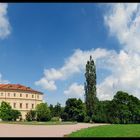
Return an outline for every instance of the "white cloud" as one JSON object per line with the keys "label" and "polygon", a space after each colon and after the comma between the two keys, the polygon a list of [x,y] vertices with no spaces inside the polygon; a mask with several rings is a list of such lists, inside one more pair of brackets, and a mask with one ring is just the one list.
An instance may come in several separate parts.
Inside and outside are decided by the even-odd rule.
{"label": "white cloud", "polygon": [[[45,89],[49,90],[48,86],[45,82],[41,82],[44,78],[49,84],[51,80],[53,89],[57,89],[55,82],[58,80],[66,80],[71,76],[80,72],[84,72],[85,65],[91,54],[96,63],[97,70],[103,68],[108,70],[112,73],[107,77],[100,83],[98,83],[97,88],[97,95],[100,100],[112,99],[114,94],[119,90],[123,90],[128,92],[140,98],[140,83],[139,85],[140,77],[140,21],[140,4],[133,3],[135,4],[110,4],[109,6],[110,10],[106,13],[104,17],[105,23],[109,30],[111,35],[117,38],[121,45],[121,49],[119,53],[114,50],[108,50],[99,48],[85,51],[78,49],[67,59],[62,67],[58,69],[51,68],[51,69],[44,70],[44,76],[38,81],[39,85]],[[73,90],[79,87],[77,83],[73,83],[68,89],[64,91],[65,95],[77,96],[81,97],[83,95],[82,92],[77,92],[81,90]],[[80,89],[83,87],[80,85]]]}
{"label": "white cloud", "polygon": [[[10,27],[11,29],[10,24],[8,20],[7,13],[8,4],[4,3],[0,3],[0,39],[4,39],[6,37],[10,34]],[[6,84],[10,82],[7,80],[3,80],[2,78],[2,74],[0,74],[0,84],[3,84],[1,83]]]}
{"label": "white cloud", "polygon": [[119,42],[124,46],[122,46],[124,50],[125,50],[128,52],[134,52],[134,54],[137,50],[140,54],[139,37],[140,39],[140,4],[134,3],[132,4],[111,4],[110,6],[110,10],[107,15],[104,16],[105,22],[106,24],[109,28],[111,35],[112,35],[118,38]]}
{"label": "white cloud", "polygon": [[112,66],[112,69],[109,70],[113,73],[111,75],[104,79],[104,81],[98,85],[98,92],[97,92],[100,99],[104,100],[105,99],[112,99],[113,95],[119,90],[124,90],[128,92],[133,93],[134,96],[140,97],[140,94],[138,94],[140,90],[139,79],[140,81],[140,64],[139,59],[140,61],[140,57],[137,53],[132,55],[122,50],[118,55],[118,56],[116,59],[116,60]]}
{"label": "white cloud", "polygon": [[[107,51],[106,49],[102,49],[98,48],[99,49],[93,49],[89,51],[83,51],[79,49],[75,50],[75,52],[67,59],[66,60],[64,64],[61,68],[57,69],[52,68],[50,69],[45,69],[44,71],[44,75],[40,80],[35,82],[36,85],[40,86],[45,89],[50,90],[56,90],[57,88],[55,82],[55,81],[60,80],[65,80],[69,78],[69,77],[81,72],[85,69],[85,65],[87,61],[88,60],[90,55],[92,55],[94,60],[98,62],[97,63],[98,67],[105,67],[107,66],[103,64],[104,62],[104,60],[109,59],[108,62],[108,67],[112,65],[110,59],[112,59],[113,60],[115,55],[116,55],[115,51]],[[99,63],[101,62],[97,60],[102,60],[102,63]]]}
{"label": "white cloud", "polygon": [[140,4],[120,4],[110,5],[110,10],[105,16],[105,22],[106,24],[109,28],[111,35],[115,36],[117,38],[121,45],[122,49],[116,58],[116,61],[113,62],[112,69],[110,69],[112,73],[112,74],[105,79],[104,80],[101,84],[99,84],[97,89],[99,98],[103,100],[106,99],[112,99],[113,95],[115,94],[117,90],[123,90],[131,93],[135,96],[139,97],[140,99],[140,92],[139,94],[140,88],[140,83],[139,85],[140,77],[140,44],[140,39],[139,41],[140,35]]}
{"label": "white cloud", "polygon": [[70,85],[68,89],[64,91],[64,94],[69,97],[79,97],[77,98],[81,97],[82,98],[84,94],[84,86],[79,84],[79,85],[76,83],[72,83],[74,84]]}
{"label": "white cloud", "polygon": [[81,68],[82,70],[85,66],[85,64],[89,58],[90,55],[92,55],[94,59],[97,59],[102,58],[107,56],[109,54],[114,52],[110,51],[108,52],[107,50],[98,48],[98,49],[95,50],[93,49],[89,51],[83,51],[79,49],[75,50],[75,52],[67,59],[66,60],[64,64],[61,68],[57,69],[55,69],[53,68],[44,70],[44,76],[45,76],[47,80],[55,80],[66,79],[70,76],[76,73],[77,73],[81,72]]}
{"label": "white cloud", "polygon": [[0,72],[0,84],[6,84],[10,82],[7,80],[3,80],[2,78],[2,74]]}
{"label": "white cloud", "polygon": [[0,38],[3,39],[9,35],[10,33],[10,27],[11,29],[10,24],[7,16],[7,12],[8,4],[4,3],[0,3]]}
{"label": "white cloud", "polygon": [[44,77],[42,78],[38,81],[35,82],[36,85],[41,85],[43,89],[49,90],[52,91],[57,89],[57,88],[54,81],[49,81],[45,78]]}

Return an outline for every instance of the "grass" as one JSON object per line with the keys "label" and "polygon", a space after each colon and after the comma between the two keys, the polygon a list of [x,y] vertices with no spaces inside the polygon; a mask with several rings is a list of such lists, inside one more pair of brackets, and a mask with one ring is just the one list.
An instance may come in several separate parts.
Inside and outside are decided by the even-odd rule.
{"label": "grass", "polygon": [[63,122],[55,121],[41,122],[33,121],[29,122],[25,121],[1,121],[0,123],[3,124],[15,124],[28,125],[66,125],[71,124],[75,124],[78,122]]}
{"label": "grass", "polygon": [[101,126],[86,128],[87,129],[82,129],[78,131],[72,133],[67,136],[70,137],[140,137],[140,124],[114,124],[112,125]]}

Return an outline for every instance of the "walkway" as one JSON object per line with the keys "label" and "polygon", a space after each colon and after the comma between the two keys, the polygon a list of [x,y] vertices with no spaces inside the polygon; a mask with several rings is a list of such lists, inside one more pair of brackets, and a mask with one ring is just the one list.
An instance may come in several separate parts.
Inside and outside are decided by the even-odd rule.
{"label": "walkway", "polygon": [[96,123],[92,124],[84,123],[76,123],[78,124],[61,125],[27,125],[11,124],[0,124],[0,137],[63,137],[65,135],[69,134],[74,131],[80,130],[80,129],[89,127],[103,125],[108,125],[106,124],[100,124]]}

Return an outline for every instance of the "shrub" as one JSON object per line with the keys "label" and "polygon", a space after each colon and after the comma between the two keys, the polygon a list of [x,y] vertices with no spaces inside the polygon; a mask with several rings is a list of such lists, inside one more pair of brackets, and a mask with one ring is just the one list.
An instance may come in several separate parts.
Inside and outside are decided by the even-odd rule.
{"label": "shrub", "polygon": [[12,110],[11,112],[12,120],[15,121],[20,118],[18,117],[21,117],[21,112],[17,110]]}
{"label": "shrub", "polygon": [[58,117],[54,117],[50,119],[52,120],[50,121],[55,121],[53,122],[58,121],[59,121],[60,118]]}
{"label": "shrub", "polygon": [[64,112],[63,112],[61,116],[61,117],[63,121],[67,121],[68,119],[68,113]]}
{"label": "shrub", "polygon": [[91,117],[87,116],[84,118],[84,122],[87,122],[85,123],[90,122],[90,118]]}
{"label": "shrub", "polygon": [[98,123],[104,123],[108,122],[106,116],[103,114],[96,114],[98,115],[93,115],[92,120],[93,122]]}
{"label": "shrub", "polygon": [[31,111],[27,112],[26,116],[26,120],[29,121],[35,121],[36,119],[36,111],[34,110],[29,110]]}
{"label": "shrub", "polygon": [[79,112],[78,116],[77,114],[77,120],[76,118],[77,122],[84,122],[85,117],[86,115],[84,111],[83,112]]}

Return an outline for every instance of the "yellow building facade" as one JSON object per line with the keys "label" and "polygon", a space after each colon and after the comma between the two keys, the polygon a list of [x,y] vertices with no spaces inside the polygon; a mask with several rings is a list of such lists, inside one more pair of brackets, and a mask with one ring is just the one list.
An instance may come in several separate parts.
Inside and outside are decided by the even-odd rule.
{"label": "yellow building facade", "polygon": [[27,112],[31,110],[34,110],[37,104],[39,104],[43,102],[43,93],[32,89],[29,87],[24,86],[19,84],[0,84],[0,104],[3,101],[7,102],[11,105],[12,109],[15,109],[20,111],[22,115],[22,119],[25,119],[26,117]]}

